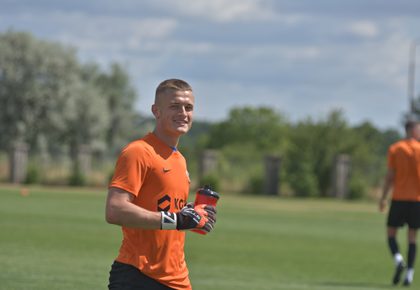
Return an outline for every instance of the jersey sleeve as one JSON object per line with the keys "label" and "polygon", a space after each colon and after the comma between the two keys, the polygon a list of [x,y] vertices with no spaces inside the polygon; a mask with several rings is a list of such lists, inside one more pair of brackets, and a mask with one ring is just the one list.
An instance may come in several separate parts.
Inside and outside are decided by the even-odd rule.
{"label": "jersey sleeve", "polygon": [[147,173],[147,158],[145,150],[136,146],[128,146],[123,149],[117,161],[112,179],[108,187],[116,187],[124,190],[131,193],[137,197],[144,180]]}

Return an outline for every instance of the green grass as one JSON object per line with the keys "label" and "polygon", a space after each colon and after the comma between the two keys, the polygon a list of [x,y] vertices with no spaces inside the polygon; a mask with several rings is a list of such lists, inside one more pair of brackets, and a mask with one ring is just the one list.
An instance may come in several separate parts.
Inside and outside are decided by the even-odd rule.
{"label": "green grass", "polygon": [[[392,261],[385,243],[384,215],[378,214],[375,204],[322,200],[307,200],[224,195],[219,202],[218,222],[214,232],[206,236],[191,233],[187,234],[186,255],[194,290],[225,290],[242,289],[257,290],[290,289],[333,290],[391,289]],[[2,186],[0,190],[0,290],[32,289],[41,290],[106,289],[110,265],[117,254],[121,238],[119,227],[105,224],[104,217],[105,191],[64,189],[30,188],[30,195],[25,197],[19,195],[19,188]],[[401,233],[399,239],[405,253],[405,234]],[[420,277],[413,282],[412,289],[419,287]]]}

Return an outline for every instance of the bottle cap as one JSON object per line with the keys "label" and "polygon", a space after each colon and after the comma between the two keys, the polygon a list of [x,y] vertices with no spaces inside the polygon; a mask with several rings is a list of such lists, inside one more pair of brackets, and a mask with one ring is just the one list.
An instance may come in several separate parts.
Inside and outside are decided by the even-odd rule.
{"label": "bottle cap", "polygon": [[212,188],[208,185],[204,185],[204,187],[198,191],[200,192],[198,193],[205,195],[213,197],[217,199],[219,199],[219,197],[220,197],[218,193],[210,189]]}

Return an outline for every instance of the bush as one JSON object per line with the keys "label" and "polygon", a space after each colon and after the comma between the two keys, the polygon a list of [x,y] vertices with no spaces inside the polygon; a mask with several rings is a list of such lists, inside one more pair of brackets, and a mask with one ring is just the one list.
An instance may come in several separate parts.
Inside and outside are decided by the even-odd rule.
{"label": "bush", "polygon": [[210,188],[214,191],[218,192],[220,189],[220,181],[218,177],[214,174],[210,174],[203,176],[200,181],[200,187],[204,187],[206,185],[210,186]]}
{"label": "bush", "polygon": [[39,171],[38,167],[33,164],[30,164],[28,167],[27,176],[26,174],[25,184],[36,184],[40,183],[41,179],[41,175]]}
{"label": "bush", "polygon": [[303,161],[294,163],[294,169],[295,169],[294,173],[288,176],[288,182],[293,191],[294,195],[300,197],[311,197],[320,195],[320,188],[319,184],[318,179],[310,163],[311,162]]}
{"label": "bush", "polygon": [[79,171],[81,170],[75,169],[69,179],[69,185],[72,186],[82,186],[86,185],[86,179],[85,175],[84,175]]}
{"label": "bush", "polygon": [[319,186],[316,177],[313,175],[308,174],[304,174],[300,178],[295,180],[295,182],[291,184],[296,196],[303,197],[308,197],[319,196]]}
{"label": "bush", "polygon": [[350,199],[354,200],[356,199],[360,199],[367,196],[368,188],[369,188],[366,181],[363,178],[359,177],[352,177],[349,183],[349,190],[347,198]]}
{"label": "bush", "polygon": [[256,194],[262,194],[264,189],[264,179],[262,175],[254,175],[253,177],[252,175],[244,191],[249,193]]}

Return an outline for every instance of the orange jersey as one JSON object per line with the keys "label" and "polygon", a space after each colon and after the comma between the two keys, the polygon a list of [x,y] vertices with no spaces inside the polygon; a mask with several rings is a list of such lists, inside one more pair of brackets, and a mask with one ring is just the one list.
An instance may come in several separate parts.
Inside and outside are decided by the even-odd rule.
{"label": "orange jersey", "polygon": [[412,201],[420,201],[420,143],[413,139],[405,139],[407,140],[402,140],[394,144],[389,148],[388,155],[388,168],[394,171],[393,193],[392,198],[393,200]]}
{"label": "orange jersey", "polygon": [[[178,212],[186,204],[189,190],[189,178],[185,159],[180,152],[175,151],[158,138],[152,132],[141,139],[130,143],[122,151],[118,159],[113,177],[108,187],[117,187],[135,195],[134,204],[151,211],[163,211]],[[135,266],[144,274],[173,289],[182,290],[191,289],[189,277],[184,255],[184,247],[185,233],[177,230],[151,230],[128,228],[122,226],[123,238],[117,261]]]}

